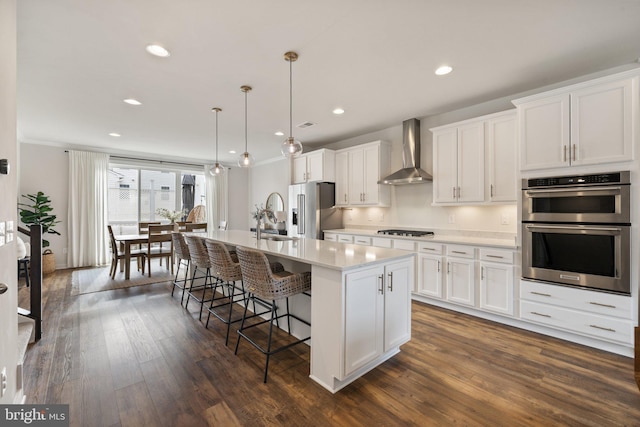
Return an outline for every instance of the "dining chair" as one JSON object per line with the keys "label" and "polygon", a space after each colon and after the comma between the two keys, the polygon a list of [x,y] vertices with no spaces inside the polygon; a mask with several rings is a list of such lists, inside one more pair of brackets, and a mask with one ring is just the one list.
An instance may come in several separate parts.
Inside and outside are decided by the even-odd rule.
{"label": "dining chair", "polygon": [[149,226],[152,225],[159,225],[162,223],[159,221],[152,221],[150,222],[139,222],[138,225],[138,234],[144,235],[149,233]]}
{"label": "dining chair", "polygon": [[207,230],[207,223],[187,223],[185,226],[187,232],[206,232]]}
{"label": "dining chair", "polygon": [[[201,321],[204,304],[211,301],[207,295],[207,290],[213,290],[214,297],[217,291],[217,287],[222,281],[212,274],[212,266],[204,240],[200,237],[188,234],[184,236],[189,250],[192,275],[189,286],[185,286],[183,290],[183,299],[186,290],[186,298],[185,309],[188,308],[189,300],[193,299],[200,304],[199,317]],[[204,283],[200,280],[195,279],[204,279]],[[197,276],[198,272],[202,275]]]}
{"label": "dining chair", "polygon": [[[149,235],[146,248],[140,249],[144,256],[144,263],[149,259],[148,276],[151,277],[151,259],[154,258],[166,259],[167,264],[165,268],[169,269],[169,265],[171,265],[171,274],[174,270],[173,259],[174,246],[173,245],[172,234],[175,230],[176,226],[175,224],[167,224],[163,225],[149,225],[148,232]],[[161,243],[169,242],[168,248]]]}
{"label": "dining chair", "polygon": [[205,221],[206,217],[206,209],[204,205],[197,205],[190,211],[186,219],[187,222],[195,222],[193,223]]}
{"label": "dining chair", "polygon": [[[175,254],[173,258],[177,259],[177,266],[174,280],[172,284],[172,291],[171,295],[173,296],[176,287],[177,287],[183,290],[181,304],[182,304],[184,296],[184,290],[187,285],[189,272],[190,262],[191,259],[189,249],[185,239],[181,232],[173,232],[172,237]],[[185,267],[184,278],[182,279],[178,279],[181,265]]]}
{"label": "dining chair", "polygon": [[[294,273],[283,271],[275,273],[271,269],[269,260],[264,253],[260,251],[238,246],[236,250],[242,274],[243,280],[247,290],[249,300],[258,300],[264,302],[269,302],[271,309],[271,318],[250,325],[246,324],[247,316],[248,300],[245,306],[236,344],[235,354],[237,354],[241,338],[246,340],[266,356],[263,382],[267,383],[267,378],[270,356],[280,352],[310,339],[311,336],[294,340],[276,348],[272,348],[272,341],[274,321],[279,328],[278,319],[287,318],[287,332],[291,335],[291,320],[292,318],[310,327],[310,323],[289,311],[289,297],[300,294],[308,294],[311,288],[311,272]],[[266,323],[269,324],[266,345],[259,342],[248,334],[248,330]],[[285,300],[286,313],[278,315],[278,307],[275,302]]]}
{"label": "dining chair", "polygon": [[185,221],[176,221],[176,223],[178,226],[178,232],[182,232],[186,231],[186,224],[189,222]]}
{"label": "dining chair", "polygon": [[[112,258],[110,273],[109,273],[112,279],[115,279],[115,275],[117,268],[118,262],[122,262],[125,258],[124,253],[120,250],[115,238],[111,225],[107,225],[108,232],[109,234]],[[132,249],[130,256],[137,258],[138,269],[139,271],[142,262],[142,273],[144,274],[145,270],[144,259],[144,253],[139,249]]]}

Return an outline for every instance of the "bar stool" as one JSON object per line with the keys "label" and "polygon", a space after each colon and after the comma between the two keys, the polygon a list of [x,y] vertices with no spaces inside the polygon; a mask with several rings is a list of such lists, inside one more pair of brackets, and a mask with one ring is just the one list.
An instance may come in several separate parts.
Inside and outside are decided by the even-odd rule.
{"label": "bar stool", "polygon": [[[309,291],[311,287],[311,272],[293,273],[285,271],[277,273],[272,272],[266,255],[259,251],[237,246],[236,250],[242,273],[243,279],[246,285],[249,299],[259,299],[263,301],[270,301],[271,311],[270,319],[262,321],[245,326],[246,315],[248,304],[246,304],[238,335],[235,352],[237,354],[241,337],[245,339],[265,355],[266,359],[263,383],[267,382],[268,369],[270,356],[280,352],[310,339],[310,337],[303,338],[277,348],[272,348],[273,322],[279,327],[278,320],[282,318],[287,318],[288,328],[288,333],[291,334],[291,318],[309,326],[309,322],[289,312],[289,297]],[[265,323],[269,323],[269,330],[266,347],[261,345],[249,337],[245,331]],[[278,315],[276,301],[286,300],[286,314]]]}
{"label": "bar stool", "polygon": [[[200,304],[200,309],[199,320],[202,320],[202,312],[205,302],[210,302],[212,299],[206,299],[206,293],[207,289],[213,289],[214,296],[215,294],[217,285],[222,281],[211,275],[211,264],[203,238],[189,235],[184,235],[189,251],[190,257],[190,263],[193,271],[190,285],[183,288],[183,299],[185,291],[187,291],[187,300],[184,309],[188,308],[189,299],[193,299]],[[204,284],[196,285],[194,280],[204,278]],[[198,271],[205,274],[203,276],[195,277]],[[202,296],[196,293],[202,289]]]}
{"label": "bar stool", "polygon": [[[242,320],[242,315],[233,320],[233,305],[240,302],[247,305],[247,299],[243,282],[241,268],[235,251],[231,251],[223,244],[206,238],[205,243],[214,273],[214,276],[223,281],[223,285],[227,287],[227,295],[224,303],[214,304],[214,301],[219,300],[214,297],[208,310],[207,322],[205,326],[207,328],[212,314],[227,325],[225,345],[228,345],[230,328],[231,324]],[[253,315],[246,318],[249,318],[262,315],[270,312],[271,306],[259,300],[259,304],[266,308],[267,311],[257,312],[255,301],[253,301]],[[273,272],[280,272],[285,271],[281,263],[271,263],[270,267]],[[228,306],[228,313],[220,314],[220,309]]]}
{"label": "bar stool", "polygon": [[[183,235],[178,232],[173,232],[172,237],[175,254],[175,258],[177,259],[177,267],[173,283],[171,296],[173,297],[176,287],[183,290],[182,299],[184,296],[184,289],[188,280],[190,261],[190,255],[188,246]],[[178,279],[181,265],[185,267],[184,279]],[[181,304],[184,302],[181,298]]]}

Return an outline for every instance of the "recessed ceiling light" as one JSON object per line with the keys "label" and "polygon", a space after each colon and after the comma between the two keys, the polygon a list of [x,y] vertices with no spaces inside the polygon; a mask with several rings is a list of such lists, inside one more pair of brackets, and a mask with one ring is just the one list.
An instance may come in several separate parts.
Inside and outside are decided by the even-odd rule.
{"label": "recessed ceiling light", "polygon": [[236,151],[235,150],[231,150],[230,149],[229,154],[236,154]]}
{"label": "recessed ceiling light", "polygon": [[445,75],[450,73],[453,69],[452,67],[447,65],[443,65],[436,69],[435,72],[436,75]]}
{"label": "recessed ceiling light", "polygon": [[124,99],[124,102],[131,105],[141,105],[141,102],[135,99],[131,98],[127,99]]}
{"label": "recessed ceiling light", "polygon": [[115,133],[109,133],[109,136],[116,137],[121,137],[121,134],[117,133],[113,132]]}
{"label": "recessed ceiling light", "polygon": [[274,133],[276,134],[274,135],[278,136],[282,136],[285,134],[281,131],[278,131]]}
{"label": "recessed ceiling light", "polygon": [[159,45],[152,44],[147,46],[146,47],[147,52],[155,56],[162,57],[166,57],[170,56],[170,54],[168,50],[163,47]]}
{"label": "recessed ceiling light", "polygon": [[332,111],[334,115],[340,115],[344,113],[345,111],[345,110],[341,108],[337,108]]}

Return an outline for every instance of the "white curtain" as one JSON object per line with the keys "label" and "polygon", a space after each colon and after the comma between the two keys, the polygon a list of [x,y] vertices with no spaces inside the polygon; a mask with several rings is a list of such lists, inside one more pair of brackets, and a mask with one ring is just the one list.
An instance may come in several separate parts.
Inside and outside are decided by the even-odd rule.
{"label": "white curtain", "polygon": [[69,198],[68,221],[68,254],[67,265],[71,267],[79,267],[104,265],[108,263],[107,208],[108,174],[109,158],[108,154],[77,151],[69,151]]}
{"label": "white curtain", "polygon": [[216,230],[221,221],[228,221],[228,170],[223,174],[215,177],[210,174],[209,171],[213,165],[204,165],[204,171],[206,182],[207,223],[208,230]]}

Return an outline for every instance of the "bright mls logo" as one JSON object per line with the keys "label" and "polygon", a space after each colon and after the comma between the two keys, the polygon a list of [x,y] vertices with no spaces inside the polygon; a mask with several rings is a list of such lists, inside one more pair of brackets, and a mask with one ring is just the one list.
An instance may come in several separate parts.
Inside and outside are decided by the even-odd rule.
{"label": "bright mls logo", "polygon": [[9,427],[12,426],[23,426],[27,425],[53,427],[69,427],[69,405],[60,404],[62,405],[0,405],[0,425]]}

